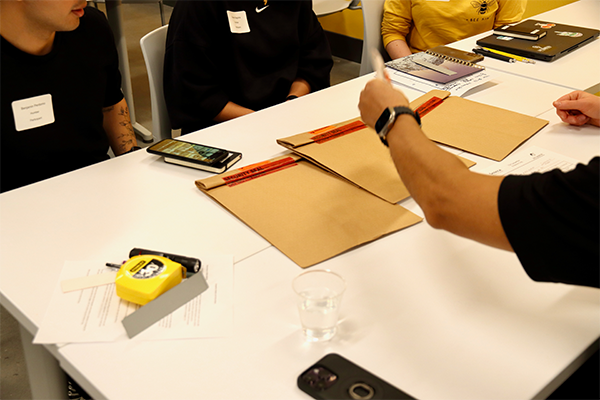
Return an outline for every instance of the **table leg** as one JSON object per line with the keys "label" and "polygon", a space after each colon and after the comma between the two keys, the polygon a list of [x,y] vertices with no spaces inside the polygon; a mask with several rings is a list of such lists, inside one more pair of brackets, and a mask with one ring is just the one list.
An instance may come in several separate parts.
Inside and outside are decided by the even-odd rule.
{"label": "table leg", "polygon": [[24,356],[26,362],[32,397],[34,399],[68,399],[67,392],[67,384],[66,375],[60,367],[59,363],[56,358],[52,356],[48,350],[42,345],[32,344],[33,336],[22,326],[20,326],[20,332]]}

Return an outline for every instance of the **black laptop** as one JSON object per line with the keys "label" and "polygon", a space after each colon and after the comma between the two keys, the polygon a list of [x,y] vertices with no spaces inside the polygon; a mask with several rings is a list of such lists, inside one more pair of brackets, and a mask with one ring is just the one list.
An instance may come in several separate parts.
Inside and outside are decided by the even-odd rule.
{"label": "black laptop", "polygon": [[535,20],[526,20],[517,24],[529,27],[536,30],[538,29],[546,31],[548,34],[537,40],[529,40],[516,38],[511,36],[507,36],[494,34],[481,39],[476,42],[478,46],[489,48],[533,59],[545,61],[553,61],[595,40],[600,34],[599,30]]}

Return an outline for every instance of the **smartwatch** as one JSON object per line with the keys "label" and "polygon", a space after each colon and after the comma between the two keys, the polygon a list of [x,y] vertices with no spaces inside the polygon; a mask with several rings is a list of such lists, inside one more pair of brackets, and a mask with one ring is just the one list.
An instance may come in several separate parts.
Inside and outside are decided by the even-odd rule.
{"label": "smartwatch", "polygon": [[375,125],[375,129],[380,139],[385,146],[388,146],[387,139],[387,135],[394,124],[396,119],[403,114],[408,114],[412,116],[417,122],[421,127],[421,121],[419,115],[415,112],[409,108],[404,106],[399,106],[397,107],[390,107],[385,109],[377,121]]}

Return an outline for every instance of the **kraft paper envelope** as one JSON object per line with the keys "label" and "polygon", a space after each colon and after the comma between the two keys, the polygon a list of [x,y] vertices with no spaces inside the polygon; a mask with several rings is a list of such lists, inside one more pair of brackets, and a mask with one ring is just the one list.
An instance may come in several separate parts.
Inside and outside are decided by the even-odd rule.
{"label": "kraft paper envelope", "polygon": [[[333,173],[337,174],[358,186],[391,203],[396,203],[411,196],[400,178],[390,155],[389,149],[384,146],[374,130],[363,123],[359,117],[351,120],[309,132],[300,134],[277,140],[279,144],[310,160]],[[469,168],[474,162],[459,157]]]}
{"label": "kraft paper envelope", "polygon": [[402,207],[383,200],[297,155],[291,153],[264,162],[196,181],[197,187],[222,205],[271,243],[302,268],[308,267],[365,243],[420,222],[421,218]]}
{"label": "kraft paper envelope", "polygon": [[501,161],[522,143],[548,124],[548,121],[454,96],[450,96],[450,92],[437,90],[432,90],[410,103],[411,108],[419,111],[421,118],[423,131],[431,140],[470,152],[497,161]]}

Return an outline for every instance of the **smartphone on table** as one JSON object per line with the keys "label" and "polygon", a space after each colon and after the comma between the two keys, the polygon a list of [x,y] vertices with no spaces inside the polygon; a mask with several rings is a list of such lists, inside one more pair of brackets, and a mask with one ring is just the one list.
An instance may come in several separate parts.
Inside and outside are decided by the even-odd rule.
{"label": "smartphone on table", "polygon": [[297,380],[298,387],[313,398],[325,400],[342,399],[362,400],[377,399],[416,399],[386,382],[340,355],[332,353],[322,358],[300,375]]}
{"label": "smartphone on table", "polygon": [[241,153],[204,145],[169,138],[161,141],[147,148],[147,152],[157,155],[163,156],[166,162],[199,169],[211,172],[220,173],[225,171],[233,164],[241,159]]}

